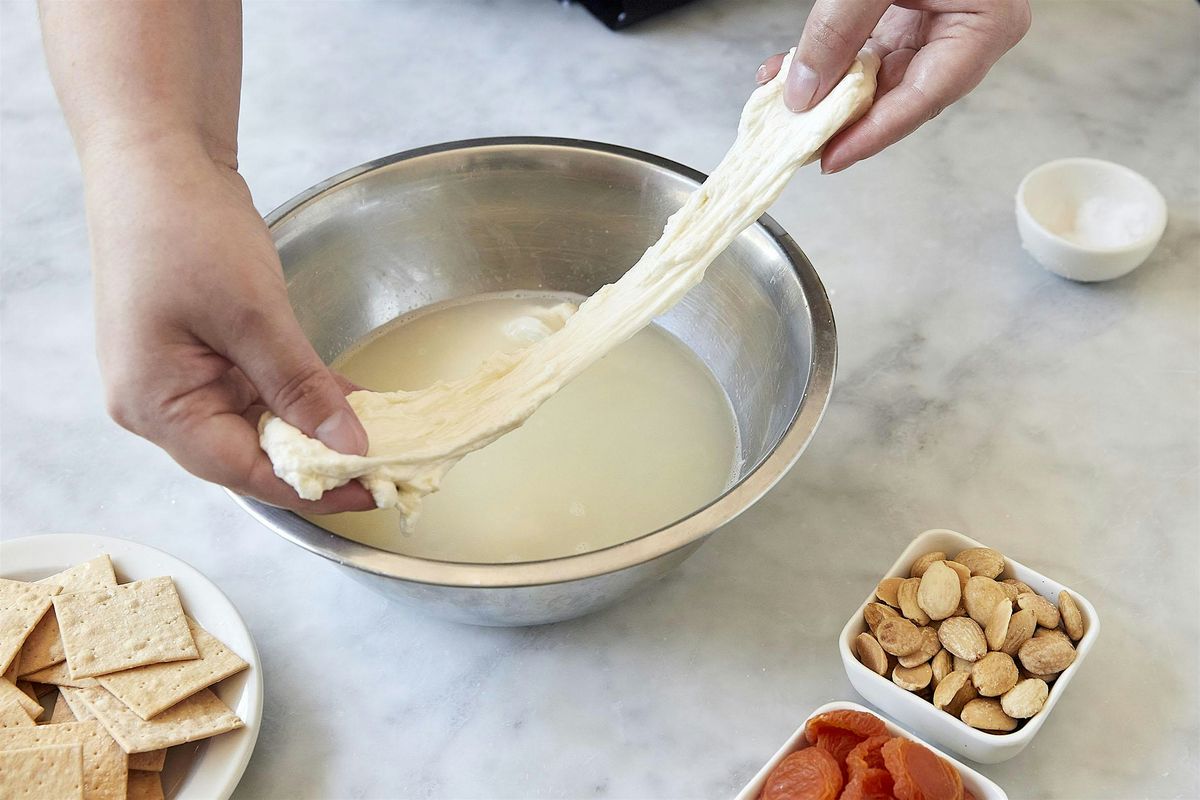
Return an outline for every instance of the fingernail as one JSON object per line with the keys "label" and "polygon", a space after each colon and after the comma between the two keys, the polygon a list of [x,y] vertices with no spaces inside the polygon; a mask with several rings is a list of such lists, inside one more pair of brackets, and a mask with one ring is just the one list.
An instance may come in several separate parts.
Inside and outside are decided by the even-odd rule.
{"label": "fingernail", "polygon": [[758,69],[755,77],[757,83],[762,84],[767,80],[767,66],[764,62]]}
{"label": "fingernail", "polygon": [[367,448],[366,438],[350,412],[343,409],[337,411],[315,428],[315,437],[328,447],[341,453],[355,455],[365,455]]}
{"label": "fingernail", "polygon": [[819,77],[815,70],[803,63],[793,63],[787,77],[787,84],[785,88],[785,102],[789,109],[795,112],[800,112],[808,109],[817,91],[820,81]]}
{"label": "fingernail", "polygon": [[822,163],[821,172],[824,175],[829,175],[839,173],[847,169],[858,162],[851,162],[835,168],[828,168]]}

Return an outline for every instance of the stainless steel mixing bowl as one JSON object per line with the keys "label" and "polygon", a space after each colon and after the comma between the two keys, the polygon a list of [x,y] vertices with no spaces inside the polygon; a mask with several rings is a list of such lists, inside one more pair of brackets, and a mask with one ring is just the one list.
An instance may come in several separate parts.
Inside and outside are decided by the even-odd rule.
{"label": "stainless steel mixing bowl", "polygon": [[[268,216],[298,319],[323,359],[330,361],[373,329],[407,312],[447,299],[508,290],[553,290],[589,294],[620,277],[658,236],[665,222],[705,176],[679,164],[631,149],[577,140],[522,137],[453,142],[401,153],[351,169],[295,197]],[[811,438],[829,398],[836,360],[835,328],[828,300],[817,274],[795,242],[766,215],[713,263],[703,283],[657,322],[689,346],[709,367],[731,399],[740,431],[741,463],[736,484],[703,508],[655,532],[630,531],[630,541],[597,551],[536,562],[493,564],[454,563],[403,556],[339,537],[292,513],[239,497],[236,502],[277,534],[348,569],[350,574],[391,597],[443,618],[483,625],[529,625],[569,619],[605,606],[677,566],[713,532],[759,499],[795,462]]]}

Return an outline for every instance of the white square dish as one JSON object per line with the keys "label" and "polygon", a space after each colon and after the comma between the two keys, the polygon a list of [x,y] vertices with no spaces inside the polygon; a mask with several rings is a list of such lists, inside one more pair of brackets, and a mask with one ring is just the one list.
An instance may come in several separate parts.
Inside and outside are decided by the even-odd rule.
{"label": "white square dish", "polygon": [[740,792],[734,800],[757,800],[770,773],[788,754],[808,746],[805,736],[805,728],[809,720],[818,715],[829,711],[848,710],[867,712],[880,718],[890,734],[906,738],[930,748],[954,767],[962,777],[964,788],[978,800],[1007,800],[1007,795],[999,786],[984,776],[950,756],[938,750],[911,733],[873,711],[855,703],[840,701],[826,704],[813,711],[799,728]]}
{"label": "white square dish", "polygon": [[[857,692],[874,705],[911,728],[919,734],[965,758],[982,763],[999,763],[1015,757],[1032,741],[1065,691],[1095,642],[1100,626],[1095,609],[1089,601],[1077,592],[1042,575],[1005,555],[1006,564],[1003,576],[1019,579],[1041,595],[1056,603],[1059,592],[1066,588],[1079,605],[1085,627],[1083,636],[1076,644],[1076,660],[1050,685],[1050,693],[1042,710],[1013,733],[993,734],[972,728],[957,718],[936,708],[927,700],[898,686],[864,666],[854,654],[853,641],[857,635],[868,629],[862,616],[866,605],[874,600],[874,587],[843,629],[839,641],[839,649],[847,676]],[[935,529],[920,533],[900,555],[890,569],[878,577],[908,577],[911,564],[920,556],[933,551],[942,551],[952,556],[965,548],[987,546],[953,530]]]}

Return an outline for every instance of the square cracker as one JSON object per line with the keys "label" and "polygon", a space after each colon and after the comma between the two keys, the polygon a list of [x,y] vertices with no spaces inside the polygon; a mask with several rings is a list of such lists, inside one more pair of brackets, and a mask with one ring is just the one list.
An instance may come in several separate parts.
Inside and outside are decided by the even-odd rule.
{"label": "square cracker", "polygon": [[61,699],[65,700],[67,705],[71,710],[76,719],[81,720],[86,720],[94,718],[83,699],[78,693],[80,689],[73,687],[60,686],[59,689]]}
{"label": "square cracker", "polygon": [[245,724],[209,689],[204,689],[148,721],[144,721],[103,688],[79,690],[78,694],[84,701],[89,709],[127,753],[139,753],[199,740],[241,728]]}
{"label": "square cracker", "polygon": [[[32,726],[36,724],[33,718],[29,716],[19,703],[10,698],[0,698],[0,728],[8,728]],[[1,793],[0,797],[6,797]]]}
{"label": "square cracker", "polygon": [[200,656],[196,659],[148,665],[96,677],[100,684],[145,721],[192,695],[246,668],[248,664],[188,616],[187,622]]}
{"label": "square cracker", "polygon": [[[128,756],[128,765],[130,770],[136,770],[160,772],[164,769],[167,750],[163,748],[142,753],[136,753]],[[81,720],[94,719],[80,695],[80,690],[69,687],[60,687],[60,693],[59,702],[69,708],[76,718]]]}
{"label": "square cracker", "polygon": [[7,669],[2,676],[4,680],[14,683],[18,680],[20,670],[21,654],[19,649],[11,661]]}
{"label": "square cracker", "polygon": [[24,676],[24,680],[36,683],[52,685],[61,687],[66,686],[76,688],[88,688],[98,686],[98,682],[93,678],[72,678],[69,672],[67,664],[64,662]]}
{"label": "square cracker", "polygon": [[128,764],[130,770],[134,770],[152,772],[162,772],[165,766],[165,761],[167,753],[167,748],[161,748],[161,749],[149,751],[142,753],[136,753],[128,755]]}
{"label": "square cracker", "polygon": [[164,796],[161,781],[161,777],[158,772],[133,770],[131,769],[128,776],[128,783],[127,796],[128,800],[164,800]]}
{"label": "square cracker", "polygon": [[46,745],[83,745],[83,800],[125,800],[127,765],[127,756],[99,723],[93,720],[68,723],[16,728],[0,729],[0,750],[18,749]]}
{"label": "square cracker", "polygon": [[62,591],[60,586],[48,584],[34,584],[0,578],[0,673],[6,673],[12,661],[33,629],[50,607],[52,597]]}
{"label": "square cracker", "polygon": [[40,703],[33,699],[25,692],[13,684],[4,679],[0,679],[0,703],[13,702],[20,706],[28,716],[35,719],[42,713],[43,709]]}
{"label": "square cracker", "polygon": [[58,744],[0,751],[0,796],[8,800],[80,800],[83,796],[83,773],[82,746],[78,744]]}
{"label": "square cracker", "polygon": [[89,677],[149,664],[195,658],[199,655],[187,624],[178,595],[171,578],[164,576],[95,591],[77,592],[57,597],[54,603],[70,675],[74,678]]}
{"label": "square cracker", "polygon": [[47,723],[54,724],[77,721],[81,718],[76,716],[63,695],[60,691],[54,699],[53,707]]}
{"label": "square cracker", "polygon": [[[56,614],[52,607],[41,619],[26,639],[21,651],[22,667],[22,673],[31,673],[66,660],[60,637]],[[62,586],[62,594],[84,591],[99,590],[116,586],[116,579],[110,557],[105,554],[41,580],[36,583]]]}

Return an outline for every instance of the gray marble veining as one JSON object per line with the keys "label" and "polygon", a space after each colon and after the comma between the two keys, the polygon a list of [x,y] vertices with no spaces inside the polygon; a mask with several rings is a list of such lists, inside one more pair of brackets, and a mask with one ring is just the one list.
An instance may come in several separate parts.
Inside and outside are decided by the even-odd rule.
{"label": "gray marble veining", "polygon": [[[238,798],[730,797],[816,705],[854,697],[835,652],[836,633],[871,584],[913,535],[928,527],[955,527],[1082,591],[1097,605],[1105,626],[1096,648],[1033,745],[1013,762],[981,769],[1017,798],[1192,797],[1200,794],[1198,395],[1200,388],[1200,10],[1192,1],[1168,2],[1037,3],[1033,31],[976,92],[892,151],[832,178],[802,171],[772,211],[816,263],[832,295],[841,346],[839,377],[827,416],[806,456],[776,489],[659,586],[593,618],[531,630],[477,630],[414,617],[255,525],[214,488],[189,477],[154,447],[121,431],[106,418],[92,348],[89,274],[78,170],[43,67],[32,3],[0,3],[2,291],[0,295],[0,525],[4,536],[70,529],[123,536],[165,547],[210,575],[242,610],[263,654],[267,696],[264,728]],[[759,59],[789,46],[806,13],[806,3],[706,0],[618,35],[607,31],[582,10],[544,0],[248,3],[240,163],[263,212],[326,176],[363,161],[434,141],[503,134],[568,135],[631,145],[709,170],[726,148]],[[1029,167],[1068,154],[1113,158],[1147,174],[1164,192],[1172,214],[1164,242],[1148,263],[1127,278],[1096,287],[1069,283],[1042,271],[1019,249],[1011,210],[1014,187]]]}

